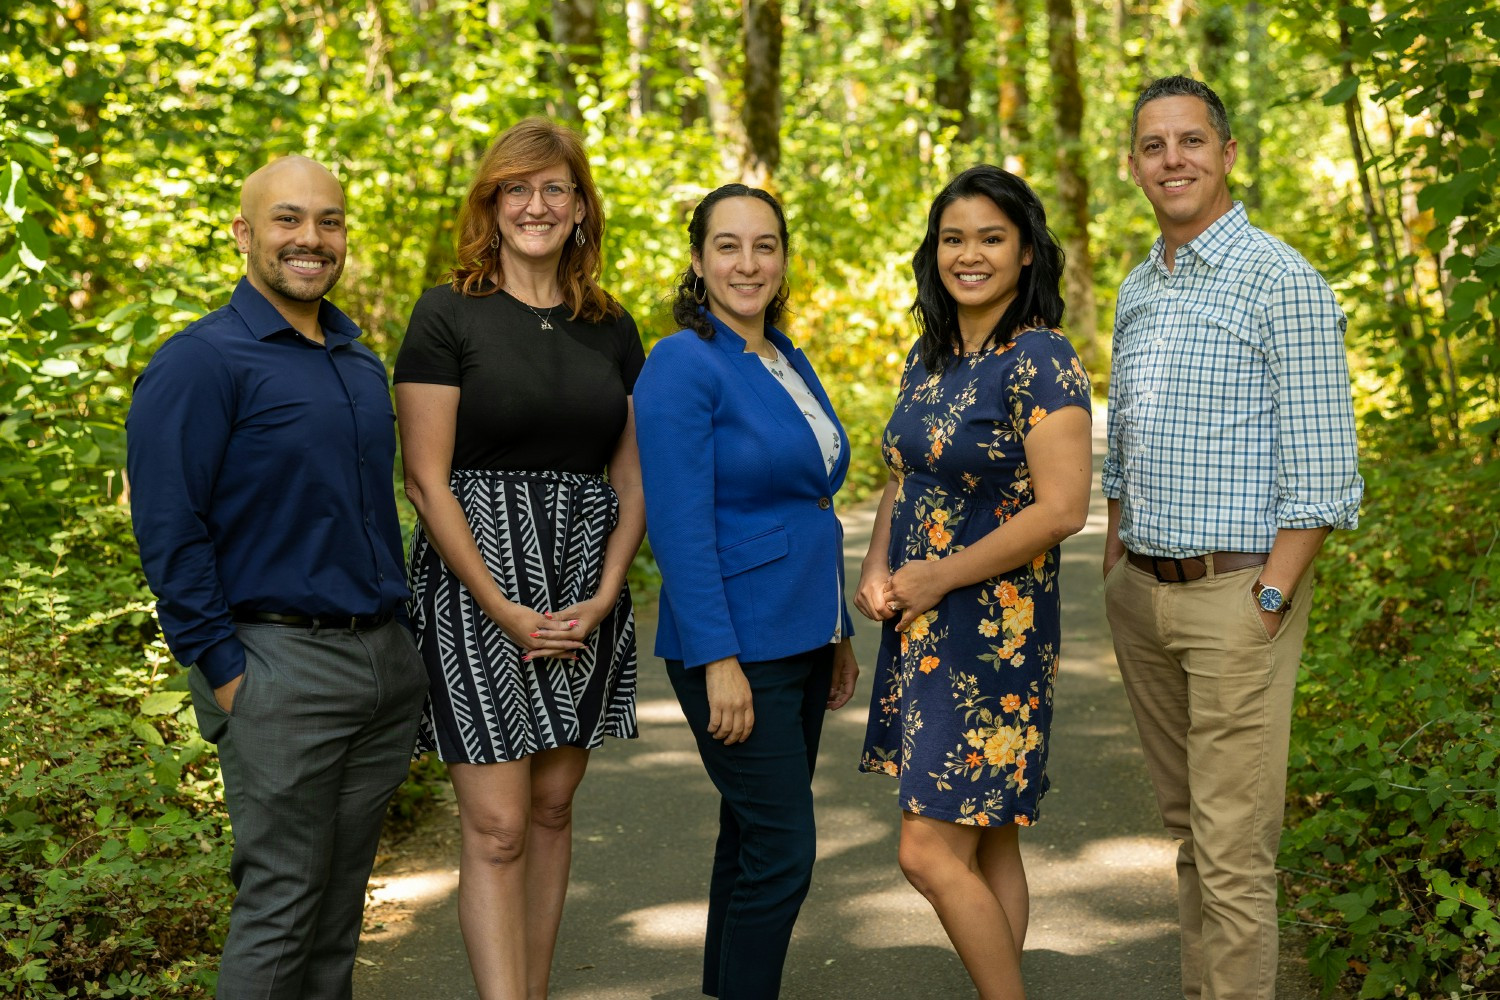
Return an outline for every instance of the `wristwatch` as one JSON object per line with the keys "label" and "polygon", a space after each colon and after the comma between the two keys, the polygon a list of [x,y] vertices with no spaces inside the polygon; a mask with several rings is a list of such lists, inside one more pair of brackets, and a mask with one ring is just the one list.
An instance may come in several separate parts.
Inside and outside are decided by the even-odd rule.
{"label": "wristwatch", "polygon": [[1259,580],[1253,585],[1252,592],[1261,610],[1270,613],[1284,615],[1289,609],[1289,604],[1281,590],[1275,587],[1263,585]]}

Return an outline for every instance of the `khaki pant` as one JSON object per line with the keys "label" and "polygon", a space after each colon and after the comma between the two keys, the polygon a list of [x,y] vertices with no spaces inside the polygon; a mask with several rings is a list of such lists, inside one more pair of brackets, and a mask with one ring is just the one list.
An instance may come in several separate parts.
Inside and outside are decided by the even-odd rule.
{"label": "khaki pant", "polygon": [[1166,830],[1181,843],[1177,860],[1183,994],[1187,1000],[1269,1000],[1275,995],[1278,947],[1276,861],[1283,817],[1290,720],[1297,669],[1306,632],[1313,583],[1311,571],[1304,577],[1274,638],[1268,637],[1251,590],[1261,567],[1215,574],[1187,583],[1161,583],[1123,558],[1112,569],[1105,583],[1106,609],[1118,661]]}

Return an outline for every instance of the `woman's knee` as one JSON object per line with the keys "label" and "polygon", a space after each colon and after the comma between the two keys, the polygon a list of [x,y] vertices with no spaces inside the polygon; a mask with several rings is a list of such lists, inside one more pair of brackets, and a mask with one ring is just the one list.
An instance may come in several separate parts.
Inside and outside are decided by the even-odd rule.
{"label": "woman's knee", "polygon": [[488,812],[481,815],[463,817],[462,828],[464,853],[479,860],[484,864],[497,867],[516,863],[524,857],[528,843],[529,817],[525,811],[510,813]]}
{"label": "woman's knee", "polygon": [[572,794],[566,796],[546,797],[532,800],[531,823],[536,827],[553,832],[566,830],[571,827],[573,802]]}

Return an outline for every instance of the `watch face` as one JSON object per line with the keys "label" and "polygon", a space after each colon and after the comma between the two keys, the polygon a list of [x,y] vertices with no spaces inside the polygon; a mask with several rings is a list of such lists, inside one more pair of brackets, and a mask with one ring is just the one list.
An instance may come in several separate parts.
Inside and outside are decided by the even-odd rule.
{"label": "watch face", "polygon": [[1257,598],[1260,607],[1267,612],[1275,613],[1280,611],[1284,603],[1284,597],[1280,590],[1274,587],[1262,586]]}

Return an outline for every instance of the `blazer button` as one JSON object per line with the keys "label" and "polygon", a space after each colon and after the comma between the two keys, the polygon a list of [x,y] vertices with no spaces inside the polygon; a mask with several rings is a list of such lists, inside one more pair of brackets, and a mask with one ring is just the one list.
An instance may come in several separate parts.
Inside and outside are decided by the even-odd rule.
{"label": "blazer button", "polygon": [[831,508],[831,499],[825,496],[819,498],[818,503],[819,508],[823,510],[827,510]]}

